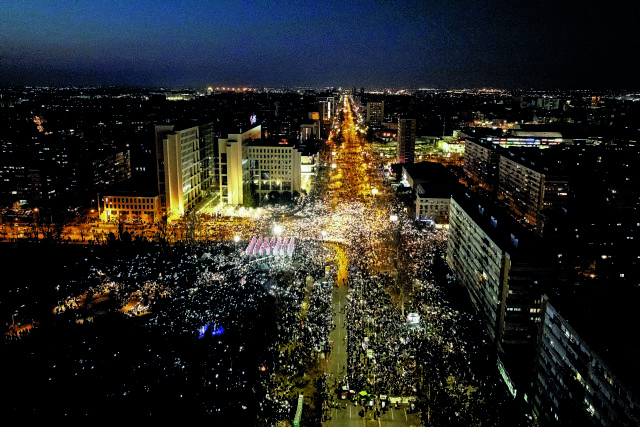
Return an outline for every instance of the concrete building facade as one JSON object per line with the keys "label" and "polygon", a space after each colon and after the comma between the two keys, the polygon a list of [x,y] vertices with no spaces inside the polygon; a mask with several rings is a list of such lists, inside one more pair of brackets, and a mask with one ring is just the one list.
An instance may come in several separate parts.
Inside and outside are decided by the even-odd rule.
{"label": "concrete building facade", "polygon": [[[504,322],[506,310],[506,300],[508,289],[508,273],[510,265],[510,255],[491,238],[456,199],[452,199],[450,209],[448,245],[447,252],[447,262],[455,273],[458,280],[466,289],[472,303],[480,315],[490,338],[500,344],[504,333]],[[482,205],[477,207],[482,211]]]}
{"label": "concrete building facade", "polygon": [[114,193],[114,195],[109,195],[102,197],[102,206],[99,213],[100,218],[104,221],[109,221],[116,220],[128,222],[138,220],[148,223],[153,223],[161,218],[163,211],[161,203],[161,198],[159,195],[121,194]]}
{"label": "concrete building facade", "polygon": [[259,196],[260,200],[263,200],[267,194],[273,191],[294,193],[293,192],[301,193],[301,154],[293,145],[287,144],[270,144],[266,141],[257,140],[249,144],[245,150],[245,156],[249,163],[250,177],[250,181],[254,186],[256,192]]}
{"label": "concrete building facade", "polygon": [[430,220],[437,224],[446,225],[444,224],[449,224],[450,197],[430,197],[425,189],[419,184],[416,190],[416,199],[415,203],[416,209],[416,218],[419,220]]}
{"label": "concrete building facade", "polygon": [[567,205],[569,198],[569,179],[561,173],[561,163],[555,160],[554,167],[548,167],[540,151],[532,151],[525,149],[502,151],[499,162],[497,197],[508,206],[514,216],[523,220],[542,234],[546,225],[545,216],[547,212],[559,210]]}
{"label": "concrete building facade", "polygon": [[489,191],[493,191],[497,183],[498,174],[499,154],[493,147],[478,143],[468,140],[465,145],[464,160],[464,170],[466,175],[473,180],[475,184]]}
{"label": "concrete building facade", "polygon": [[251,176],[249,168],[249,161],[244,157],[243,147],[253,139],[260,139],[262,132],[261,126],[259,125],[243,133],[233,134],[229,134],[227,138],[220,138],[218,141],[219,166],[220,202],[231,205],[242,205],[244,202],[244,192],[248,190]]}
{"label": "concrete building facade", "polygon": [[553,257],[550,251],[543,250],[541,239],[529,232],[510,217],[502,213],[500,207],[483,198],[467,193],[453,195],[450,207],[447,262],[455,273],[458,280],[467,290],[471,301],[483,320],[487,332],[501,351],[507,345],[533,345],[537,332],[542,291],[554,277],[555,265],[550,262]]}
{"label": "concrete building facade", "polygon": [[212,125],[198,125],[190,122],[180,125],[160,125],[155,127],[156,141],[156,149],[158,164],[158,189],[162,199],[162,203],[170,218],[177,218],[193,210],[204,201],[214,181],[212,166],[213,154],[215,150]]}
{"label": "concrete building facade", "polygon": [[416,119],[404,119],[400,118],[398,123],[397,142],[397,163],[414,163],[415,155],[416,127]]}
{"label": "concrete building facade", "polygon": [[384,119],[384,101],[380,102],[367,102],[366,124],[370,126],[377,127],[381,126]]}
{"label": "concrete building facade", "polygon": [[[536,144],[528,146],[517,145],[510,148],[488,141],[477,143],[469,140],[466,144],[464,170],[477,186],[496,193],[497,198],[507,206],[513,217],[524,222],[539,233],[543,234],[548,223],[547,215],[562,209],[567,205],[569,198],[569,177],[564,173],[562,159],[564,153],[556,147],[552,149],[547,145]],[[551,157],[548,150],[555,150]]]}
{"label": "concrete building facade", "polygon": [[533,415],[541,425],[557,425],[570,423],[583,426],[640,426],[640,403],[637,397],[614,373],[611,366],[608,366],[576,332],[569,323],[551,303],[545,294],[542,306],[543,317],[538,339],[533,392],[530,402],[533,408]]}

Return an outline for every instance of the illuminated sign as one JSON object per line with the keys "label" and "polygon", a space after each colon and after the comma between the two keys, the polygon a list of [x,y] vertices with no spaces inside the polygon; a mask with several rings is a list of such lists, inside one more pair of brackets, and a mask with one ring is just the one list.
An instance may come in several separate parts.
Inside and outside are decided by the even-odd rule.
{"label": "illuminated sign", "polygon": [[256,115],[254,114],[253,113],[250,117],[250,124],[252,125],[256,123],[257,119]]}

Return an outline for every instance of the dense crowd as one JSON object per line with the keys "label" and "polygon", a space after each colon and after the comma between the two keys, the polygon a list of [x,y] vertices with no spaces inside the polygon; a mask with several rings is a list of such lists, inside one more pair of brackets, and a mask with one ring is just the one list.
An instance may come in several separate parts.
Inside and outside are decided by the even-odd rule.
{"label": "dense crowd", "polygon": [[[131,361],[120,361],[119,352],[114,353],[115,366],[128,373],[126,378],[104,380],[104,397],[137,405],[141,414],[188,411],[248,425],[274,425],[280,420],[292,420],[298,395],[303,393],[313,400],[305,405],[305,420],[316,425],[328,403],[338,399],[329,387],[344,386],[356,392],[412,398],[420,411],[445,426],[458,419],[470,425],[478,421],[489,425],[496,407],[489,403],[494,388],[487,346],[473,316],[452,309],[443,294],[446,277],[434,275],[446,246],[446,229],[417,228],[398,201],[384,204],[358,196],[340,201],[339,208],[331,208],[334,201],[315,192],[305,198],[292,215],[265,216],[249,221],[229,221],[230,226],[213,230],[188,245],[144,243],[136,253],[128,251],[96,251],[89,278],[64,288],[56,310],[58,322],[75,320],[88,299],[107,295],[119,307],[131,303],[133,293],[141,297],[135,300],[140,315],[134,327],[140,332],[127,344],[138,349]],[[333,346],[329,337],[337,319],[332,299],[334,279],[325,275],[327,265],[333,262],[337,252],[330,243],[339,244],[347,258],[338,260],[348,292],[344,321],[347,332],[347,361],[339,378],[332,378],[326,367]],[[270,236],[276,223],[282,236],[295,238],[295,249],[291,255],[255,255],[244,250],[252,236]],[[83,341],[73,371],[93,370],[105,349],[97,335]],[[233,242],[231,232],[240,237],[240,242]],[[58,375],[57,384],[63,386],[64,378]]]}

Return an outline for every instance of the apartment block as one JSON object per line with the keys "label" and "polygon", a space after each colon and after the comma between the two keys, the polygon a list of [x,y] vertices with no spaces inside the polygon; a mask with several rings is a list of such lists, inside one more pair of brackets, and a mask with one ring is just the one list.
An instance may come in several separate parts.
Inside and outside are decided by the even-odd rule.
{"label": "apartment block", "polygon": [[542,234],[546,225],[545,214],[549,211],[559,210],[567,206],[569,198],[569,179],[563,167],[561,151],[557,150],[548,155],[551,152],[526,149],[510,149],[501,153],[499,164],[497,195],[509,208],[514,216],[532,227]]}
{"label": "apartment block", "polygon": [[377,127],[381,126],[384,119],[384,101],[380,102],[368,102],[367,104],[366,119],[366,123],[371,126]]}
{"label": "apartment block", "polygon": [[549,215],[566,208],[569,201],[569,175],[564,168],[568,154],[561,146],[551,148],[532,138],[531,145],[519,144],[510,145],[487,140],[479,142],[468,141],[466,145],[464,170],[476,186],[495,193],[498,199],[507,206],[513,217],[542,235],[549,224]]}
{"label": "apartment block", "polygon": [[229,134],[227,138],[222,138],[218,139],[218,161],[219,171],[218,175],[219,179],[219,198],[222,203],[236,206],[244,204],[244,193],[249,190],[251,175],[249,167],[249,162],[244,155],[244,148],[251,140],[260,139],[262,135],[262,127],[259,125],[247,131],[235,134]]}
{"label": "apartment block", "polygon": [[447,259],[459,282],[466,290],[483,323],[488,334],[501,351],[507,345],[532,345],[536,338],[542,291],[554,278],[555,269],[551,252],[544,249],[541,239],[529,232],[510,217],[504,214],[499,206],[470,192],[463,192],[452,197],[450,208]]}
{"label": "apartment block", "polygon": [[497,185],[498,173],[497,174],[500,155],[492,146],[475,142],[470,140],[466,141],[464,156],[464,169],[465,173],[476,185],[489,191],[493,191]]}
{"label": "apartment block", "polygon": [[131,158],[129,150],[124,150],[106,156],[100,159],[95,160],[91,162],[91,169],[94,188],[103,188],[107,186],[123,182],[131,178]]}
{"label": "apartment block", "polygon": [[397,163],[414,163],[415,157],[416,126],[416,119],[404,119],[400,118],[398,121],[397,144]]}
{"label": "apartment block", "polygon": [[[528,400],[533,408],[533,414],[541,426],[567,424],[585,426],[640,426],[640,404],[637,391],[637,345],[633,343],[615,342],[624,338],[616,334],[615,326],[605,334],[597,333],[600,328],[613,323],[609,320],[620,316],[604,317],[610,308],[597,309],[610,298],[592,295],[588,298],[594,305],[583,305],[584,298],[573,296],[559,300],[544,295],[542,307],[542,322],[538,339],[532,394]],[[557,301],[560,307],[570,316],[571,322],[585,331],[588,339],[584,339],[550,301]],[[622,373],[628,382],[623,382],[616,372]],[[597,351],[591,345],[595,345],[604,357],[599,356]],[[635,326],[639,322],[630,320]],[[591,307],[596,308],[589,314]]]}

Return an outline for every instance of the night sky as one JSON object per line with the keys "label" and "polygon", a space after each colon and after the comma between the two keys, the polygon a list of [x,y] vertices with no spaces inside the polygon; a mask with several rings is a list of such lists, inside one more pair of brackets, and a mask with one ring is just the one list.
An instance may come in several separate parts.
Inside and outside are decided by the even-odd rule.
{"label": "night sky", "polygon": [[552,0],[529,2],[510,0],[406,1],[358,0],[351,1],[253,0],[35,0],[2,0],[0,7],[0,85],[134,85],[176,87],[231,86],[355,86],[359,88],[406,87],[463,88],[476,87],[589,89],[593,88],[638,89],[636,62],[640,45],[635,2]]}

